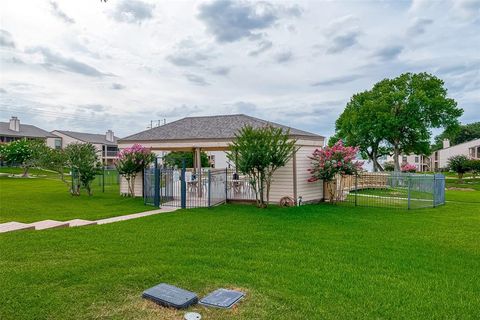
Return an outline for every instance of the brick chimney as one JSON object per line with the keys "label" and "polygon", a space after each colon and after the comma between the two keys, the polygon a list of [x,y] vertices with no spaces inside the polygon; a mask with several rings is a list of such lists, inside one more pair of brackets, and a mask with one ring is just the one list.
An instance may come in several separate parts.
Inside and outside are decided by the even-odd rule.
{"label": "brick chimney", "polygon": [[114,132],[112,130],[108,130],[106,133],[106,140],[110,142],[114,142]]}
{"label": "brick chimney", "polygon": [[20,121],[16,116],[12,116],[9,122],[9,129],[13,131],[18,132],[20,131]]}
{"label": "brick chimney", "polygon": [[444,139],[443,142],[443,149],[448,148],[450,147],[450,143],[449,139]]}

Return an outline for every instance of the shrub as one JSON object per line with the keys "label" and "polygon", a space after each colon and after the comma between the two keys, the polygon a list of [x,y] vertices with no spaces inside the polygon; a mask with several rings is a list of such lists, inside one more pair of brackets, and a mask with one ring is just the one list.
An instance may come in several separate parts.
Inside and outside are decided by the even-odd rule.
{"label": "shrub", "polygon": [[475,159],[471,159],[469,163],[469,167],[472,173],[473,178],[477,178],[475,177],[480,174],[480,160]]}
{"label": "shrub", "polygon": [[383,164],[383,167],[385,171],[394,171],[395,167],[394,162],[392,161],[388,161]]}
{"label": "shrub", "polygon": [[356,174],[361,169],[363,162],[355,161],[358,151],[358,147],[345,147],[340,139],[333,147],[325,147],[321,149],[316,149],[310,158],[311,160],[311,167],[309,171],[312,177],[307,180],[310,182],[321,180],[327,182],[327,188],[329,188],[329,198],[330,202],[335,202],[339,200],[340,195],[336,191],[335,183],[331,183],[338,175],[340,178],[340,190],[342,189],[341,186],[344,176]]}
{"label": "shrub", "polygon": [[457,173],[458,175],[459,182],[461,182],[464,174],[470,170],[470,160],[464,155],[456,155],[458,156],[453,156],[448,159],[448,166],[450,170]]}
{"label": "shrub", "polygon": [[410,173],[415,173],[416,171],[416,166],[412,164],[406,163],[404,164],[402,164],[401,168],[401,172]]}
{"label": "shrub", "polygon": [[134,146],[123,149],[118,155],[118,159],[115,165],[120,175],[126,179],[128,187],[128,196],[135,196],[135,182],[137,174],[142,171],[151,163],[155,160],[155,155],[151,151],[151,150],[138,144],[132,145]]}

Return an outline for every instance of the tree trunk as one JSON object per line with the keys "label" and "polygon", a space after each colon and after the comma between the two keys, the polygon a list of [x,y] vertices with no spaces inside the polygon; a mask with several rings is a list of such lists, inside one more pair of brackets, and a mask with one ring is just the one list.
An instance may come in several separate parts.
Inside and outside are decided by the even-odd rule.
{"label": "tree trunk", "polygon": [[23,177],[28,177],[28,172],[29,168],[28,166],[24,166],[23,169],[24,170],[22,176]]}
{"label": "tree trunk", "polygon": [[373,161],[374,167],[374,171],[377,172],[379,171],[382,172],[385,170],[383,168],[378,161],[378,158],[376,157],[374,157]]}
{"label": "tree trunk", "polygon": [[135,197],[135,184],[136,176],[134,175],[132,175],[130,179],[130,193],[131,197]]}
{"label": "tree trunk", "polygon": [[458,183],[463,183],[463,177],[464,173],[458,173]]}
{"label": "tree trunk", "polygon": [[399,158],[400,154],[400,149],[399,151],[398,145],[394,145],[394,171],[399,172],[400,170],[400,162]]}

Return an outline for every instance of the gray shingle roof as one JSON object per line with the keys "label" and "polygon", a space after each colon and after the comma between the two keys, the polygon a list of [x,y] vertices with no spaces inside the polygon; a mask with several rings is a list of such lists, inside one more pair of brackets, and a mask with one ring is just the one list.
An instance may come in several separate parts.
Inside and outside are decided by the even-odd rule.
{"label": "gray shingle roof", "polygon": [[119,140],[121,141],[141,141],[164,140],[179,140],[202,139],[232,139],[238,131],[246,125],[249,125],[255,128],[261,127],[268,125],[285,129],[290,129],[290,135],[294,137],[314,138],[315,139],[323,138],[322,136],[312,133],[256,118],[241,114],[235,115],[206,116],[200,117],[188,117],[167,124],[134,134]]}
{"label": "gray shingle roof", "polygon": [[100,144],[117,144],[117,141],[119,138],[115,136],[113,142],[111,141],[106,140],[106,135],[104,134],[96,134],[79,132],[69,131],[59,130],[55,130],[53,131],[58,132],[76,139],[85,142]]}
{"label": "gray shingle roof", "polygon": [[4,136],[15,137],[22,137],[39,138],[56,137],[49,132],[32,125],[20,124],[20,129],[18,132],[9,129],[9,122],[0,122],[0,135]]}

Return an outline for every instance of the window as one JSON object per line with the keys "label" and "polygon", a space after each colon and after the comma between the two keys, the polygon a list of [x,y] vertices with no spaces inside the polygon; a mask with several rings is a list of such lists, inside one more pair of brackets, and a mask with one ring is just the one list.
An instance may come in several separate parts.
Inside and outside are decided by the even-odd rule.
{"label": "window", "polygon": [[55,149],[61,149],[62,147],[62,139],[55,139],[54,141],[54,145]]}
{"label": "window", "polygon": [[417,156],[415,156],[415,163],[419,163],[419,157]]}
{"label": "window", "polygon": [[402,162],[405,163],[407,162],[407,156],[402,156]]}

